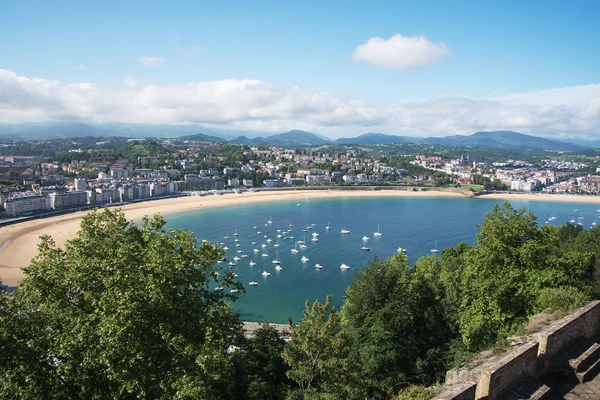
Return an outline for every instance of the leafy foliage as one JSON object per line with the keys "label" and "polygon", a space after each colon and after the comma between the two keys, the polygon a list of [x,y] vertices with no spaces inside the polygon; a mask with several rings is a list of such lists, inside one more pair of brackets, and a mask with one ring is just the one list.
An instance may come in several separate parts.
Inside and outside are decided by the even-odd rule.
{"label": "leafy foliage", "polygon": [[296,325],[289,321],[294,333],[293,340],[286,347],[283,353],[283,358],[290,369],[287,374],[298,386],[295,398],[305,397],[312,398],[327,398],[334,395],[343,393],[347,378],[346,373],[348,369],[347,360],[347,355],[349,348],[346,336],[341,326],[339,314],[331,304],[331,296],[327,296],[325,304],[316,300],[311,307],[307,300],[302,321]]}
{"label": "leafy foliage", "polygon": [[[228,383],[233,369],[225,350],[239,332],[239,323],[227,302],[234,297],[208,288],[219,269],[213,265],[222,254],[218,248],[205,244],[199,248],[193,235],[183,231],[163,231],[164,220],[158,216],[144,219],[140,226],[127,221],[121,211],[91,212],[83,219],[79,236],[67,243],[65,250],[57,248],[50,237],[43,237],[36,257],[25,271],[27,275],[8,306],[2,322],[15,349],[7,362],[0,363],[0,396],[7,398],[99,398],[118,397],[179,398],[220,397],[230,391]],[[223,286],[241,288],[233,279],[232,273],[220,272],[224,278]]]}
{"label": "leafy foliage", "polygon": [[588,300],[588,296],[576,288],[568,286],[564,286],[556,288],[552,287],[541,289],[538,299],[538,305],[540,309],[545,309],[549,308],[561,311],[571,311],[584,305]]}
{"label": "leafy foliage", "polygon": [[233,361],[236,368],[234,398],[239,399],[262,400],[285,399],[288,389],[293,383],[286,377],[287,368],[283,361],[282,355],[285,343],[279,336],[277,330],[267,324],[263,324],[263,326],[255,332],[254,338],[250,339],[243,344],[240,349],[233,354]]}

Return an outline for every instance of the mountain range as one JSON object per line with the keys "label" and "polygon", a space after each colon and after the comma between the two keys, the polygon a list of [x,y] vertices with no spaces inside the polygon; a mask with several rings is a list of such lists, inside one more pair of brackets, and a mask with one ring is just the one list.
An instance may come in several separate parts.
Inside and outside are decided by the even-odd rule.
{"label": "mountain range", "polygon": [[441,137],[421,137],[399,136],[382,133],[368,133],[355,137],[332,140],[324,136],[300,130],[295,130],[273,135],[251,131],[207,128],[199,125],[165,125],[116,123],[94,124],[75,122],[55,123],[0,124],[0,139],[23,140],[65,139],[80,137],[109,137],[113,136],[137,138],[149,137],[172,138],[189,141],[230,143],[254,145],[272,145],[286,147],[301,147],[334,144],[347,144],[364,145],[410,143],[468,147],[485,147],[509,149],[528,149],[562,151],[574,151],[592,148],[600,148],[600,141],[573,140],[565,142],[508,131],[478,132],[471,135],[456,135]]}

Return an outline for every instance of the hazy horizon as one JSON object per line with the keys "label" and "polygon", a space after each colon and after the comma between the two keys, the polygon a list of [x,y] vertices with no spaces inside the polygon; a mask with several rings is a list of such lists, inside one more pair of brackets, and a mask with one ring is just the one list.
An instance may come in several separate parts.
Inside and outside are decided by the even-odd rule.
{"label": "hazy horizon", "polygon": [[600,3],[581,0],[567,3],[547,1],[488,3],[337,3],[270,4],[190,3],[181,8],[153,2],[105,2],[98,4],[53,2],[13,3],[0,5],[0,122],[11,124],[30,122],[137,123],[169,125],[197,124],[207,128],[273,134],[299,129],[336,139],[374,132],[404,136],[435,137],[478,132],[506,130],[559,140],[583,139],[600,141],[600,53],[594,50],[600,38],[600,30],[595,17],[600,14]]}

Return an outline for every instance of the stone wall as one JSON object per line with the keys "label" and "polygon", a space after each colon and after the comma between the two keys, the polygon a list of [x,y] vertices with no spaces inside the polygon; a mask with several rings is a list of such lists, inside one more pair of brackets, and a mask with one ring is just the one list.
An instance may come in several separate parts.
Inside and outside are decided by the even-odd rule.
{"label": "stone wall", "polygon": [[519,382],[528,378],[537,378],[549,372],[548,368],[552,363],[553,358],[573,344],[577,340],[583,338],[592,339],[600,335],[600,301],[594,301],[568,315],[564,318],[553,322],[540,331],[526,338],[525,342],[498,356],[487,359],[477,366],[459,368],[447,372],[445,384],[437,400],[462,400],[483,399],[492,400],[500,398],[507,390],[512,388]]}

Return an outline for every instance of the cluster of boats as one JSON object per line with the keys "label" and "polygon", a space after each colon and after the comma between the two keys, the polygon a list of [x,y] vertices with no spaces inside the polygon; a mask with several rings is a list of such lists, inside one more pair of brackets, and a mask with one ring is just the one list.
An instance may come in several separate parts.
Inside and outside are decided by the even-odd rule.
{"label": "cluster of boats", "polygon": [[[279,256],[280,240],[294,240],[294,246],[290,251],[292,255],[300,253],[298,252],[307,248],[307,242],[306,233],[311,231],[309,241],[314,243],[319,242],[319,238],[320,234],[314,231],[316,224],[307,225],[302,231],[304,234],[303,240],[296,240],[292,234],[294,225],[290,223],[287,229],[277,229],[276,237],[272,238],[262,232],[257,225],[253,227],[257,235],[261,236],[264,241],[259,247],[256,241],[251,241],[254,247],[252,251],[256,254],[261,253],[262,257],[269,258],[268,248],[271,243],[276,250],[276,257],[271,262],[275,270],[279,272],[283,270]],[[236,255],[228,263],[229,267],[235,267],[240,260],[249,256],[240,249],[236,249]],[[365,244],[371,239],[365,235],[362,238],[364,243],[360,250],[363,251],[370,251],[370,247]],[[235,247],[241,247],[238,230],[236,229],[234,236]],[[383,236],[378,223],[377,230],[372,235],[375,239]],[[299,259],[304,265],[311,261],[305,254]],[[260,274],[265,278],[270,277],[272,273],[264,269]],[[350,235],[352,232],[344,227],[339,233],[343,235]],[[340,270],[348,270],[352,268],[343,262],[340,266]],[[314,267],[317,271],[324,269],[323,264],[315,263]],[[265,223],[265,227],[273,227],[273,221],[270,217],[269,220]],[[248,265],[253,268],[259,264],[252,259]],[[224,242],[220,244],[225,252],[230,251]],[[257,286],[260,284],[254,280],[248,283],[249,286]],[[332,227],[328,223],[325,227],[326,231],[331,231]],[[224,241],[231,239],[227,233],[224,237]],[[398,248],[398,252],[406,252],[406,249]],[[220,285],[214,290],[225,290]],[[231,293],[236,293],[238,289],[231,289]]]}

